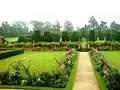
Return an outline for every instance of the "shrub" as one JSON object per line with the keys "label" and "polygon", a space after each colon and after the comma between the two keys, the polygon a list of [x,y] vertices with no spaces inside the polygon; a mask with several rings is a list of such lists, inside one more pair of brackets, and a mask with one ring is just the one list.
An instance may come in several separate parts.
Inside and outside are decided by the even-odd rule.
{"label": "shrub", "polygon": [[106,61],[103,55],[96,50],[95,49],[92,49],[91,53],[90,51],[90,55],[92,56],[92,59],[97,66],[96,70],[99,72],[100,72],[101,75],[106,82],[105,81],[107,88],[108,86],[108,90],[119,90],[120,88],[120,73],[117,69],[110,66]]}
{"label": "shrub", "polygon": [[23,53],[24,53],[24,50],[22,49],[11,49],[9,50],[9,49],[2,52],[0,52],[0,59],[4,59],[5,58],[16,55]]}
{"label": "shrub", "polygon": [[88,43],[90,47],[91,48],[95,48],[99,50],[99,51],[103,51],[116,50],[120,50],[120,42],[114,42],[106,41],[104,42],[88,42]]}
{"label": "shrub", "polygon": [[25,37],[24,36],[20,36],[18,39],[18,42],[25,42]]}
{"label": "shrub", "polygon": [[20,85],[27,86],[25,85],[40,86],[44,86],[51,87],[62,88],[66,87],[69,76],[73,67],[74,61],[76,60],[77,56],[77,54],[75,50],[73,49],[71,50],[67,53],[65,58],[60,62],[57,60],[55,61],[58,63],[58,67],[54,70],[51,72],[42,72],[38,74],[35,74],[31,75],[30,70],[30,64],[31,66],[30,61],[27,66],[24,62],[24,60],[18,60],[11,63],[6,71],[0,73],[0,84],[3,85]]}
{"label": "shrub", "polygon": [[78,46],[81,44],[77,42],[35,42],[37,43],[33,42],[34,43],[30,42],[25,42],[27,43],[23,42],[14,42],[16,43],[11,43],[0,45],[0,47],[2,47],[7,48],[5,47],[10,48],[33,48],[34,49],[41,48],[41,50],[45,48],[49,50],[53,50],[51,49],[56,50],[60,50],[58,51],[63,50],[69,51],[72,47],[73,48],[78,49]]}

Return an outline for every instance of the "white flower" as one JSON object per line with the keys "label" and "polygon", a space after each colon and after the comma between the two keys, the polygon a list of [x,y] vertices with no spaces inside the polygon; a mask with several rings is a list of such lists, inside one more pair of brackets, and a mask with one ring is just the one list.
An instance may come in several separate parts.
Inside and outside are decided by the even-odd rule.
{"label": "white flower", "polygon": [[69,59],[68,64],[70,64],[70,60]]}
{"label": "white flower", "polygon": [[42,79],[38,78],[37,81],[40,81]]}
{"label": "white flower", "polygon": [[27,84],[27,80],[22,80],[21,83],[21,85],[26,85]]}
{"label": "white flower", "polygon": [[59,66],[61,67],[59,68],[63,70],[65,67],[64,63],[63,65]]}

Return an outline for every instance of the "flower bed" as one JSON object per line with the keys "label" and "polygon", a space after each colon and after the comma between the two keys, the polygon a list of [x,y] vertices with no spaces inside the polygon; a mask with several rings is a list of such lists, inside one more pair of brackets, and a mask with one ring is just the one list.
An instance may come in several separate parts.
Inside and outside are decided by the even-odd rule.
{"label": "flower bed", "polygon": [[120,90],[120,71],[116,69],[116,68],[109,65],[102,54],[95,49],[92,49],[92,51],[90,53],[91,56],[93,61],[96,65],[97,68],[96,69],[101,75],[105,81],[106,86],[108,89],[109,90]]}
{"label": "flower bed", "polygon": [[120,50],[120,42],[114,42],[107,41],[103,42],[90,42],[86,43],[89,44],[90,48],[95,48],[100,51],[105,51],[116,50]]}
{"label": "flower bed", "polygon": [[[78,42],[39,42],[35,43],[29,42],[25,43],[23,42],[19,43],[17,42],[13,42],[15,43],[1,44],[0,47],[3,48],[24,48],[28,50],[32,49],[33,50],[40,51],[44,50],[43,51],[49,50],[58,51],[67,51],[72,48],[78,49],[78,46],[80,46],[80,43]],[[28,49],[29,48],[31,49]]]}
{"label": "flower bed", "polygon": [[58,67],[54,70],[51,72],[41,72],[38,74],[34,73],[34,75],[31,75],[29,68],[30,68],[30,64],[27,65],[25,64],[20,60],[13,62],[15,63],[10,64],[10,65],[6,71],[0,73],[0,84],[3,85],[15,85],[32,86],[43,86],[52,87],[61,88],[66,87],[68,79],[69,79],[70,74],[73,67],[74,62],[77,58],[77,54],[75,50],[70,50],[66,55],[64,59],[60,62],[58,62],[60,61],[55,59],[58,64]]}

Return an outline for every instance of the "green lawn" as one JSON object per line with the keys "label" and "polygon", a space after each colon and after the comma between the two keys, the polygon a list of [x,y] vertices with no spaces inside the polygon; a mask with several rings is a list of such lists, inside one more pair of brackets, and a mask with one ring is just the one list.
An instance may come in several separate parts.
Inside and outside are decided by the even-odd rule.
{"label": "green lawn", "polygon": [[101,53],[104,55],[109,64],[118,68],[119,70],[120,68],[120,51],[102,51]]}
{"label": "green lawn", "polygon": [[[75,74],[77,65],[77,60],[76,60],[70,75],[69,78],[69,80],[66,87],[64,88],[59,88],[45,87],[31,86],[23,86],[11,85],[13,86],[7,85],[0,85],[0,88],[3,88],[1,89],[6,88],[4,89],[9,88],[16,88],[20,89],[24,88],[22,89],[36,90],[72,90],[74,82],[75,75],[76,73]],[[55,57],[59,59],[62,59],[66,52],[62,51],[63,52],[59,51],[54,51],[48,52],[49,51],[45,52],[35,52],[35,53],[39,54],[43,54],[38,56],[40,56],[44,55],[44,58],[42,59],[47,58],[49,59],[47,60],[48,62],[49,68],[51,64],[49,63],[53,62],[55,64],[52,66],[56,66],[56,62],[54,62],[53,57]],[[28,54],[32,53],[33,55],[34,52],[27,51],[24,53],[28,55]],[[16,56],[20,56],[19,57],[24,55],[25,54],[22,55],[18,55]],[[52,61],[49,61],[50,59],[50,57]],[[15,57],[10,57],[12,58],[16,57],[14,56]]]}
{"label": "green lawn", "polygon": [[11,85],[13,86],[7,85],[0,85],[0,88],[3,88],[1,89],[5,88],[6,89],[7,88],[12,89],[10,88],[21,89],[35,90],[72,90],[74,83],[75,75],[76,73],[77,61],[75,61],[75,64],[69,77],[69,81],[67,82],[67,86],[64,88],[59,88],[45,87],[31,86],[25,86]]}
{"label": "green lawn", "polygon": [[24,61],[26,64],[30,61],[28,60],[31,60],[31,69],[30,67],[31,72],[38,71],[38,70],[43,71],[49,71],[53,70],[56,66],[57,65],[58,65],[56,61],[53,59],[56,58],[59,60],[61,60],[64,56],[66,52],[64,51],[45,51],[47,52],[41,51],[40,52],[34,51],[25,51],[24,54],[22,54],[14,56],[4,59],[0,60],[0,71],[1,71],[5,69],[6,69],[10,62],[12,62],[14,60],[20,60],[24,59]]}
{"label": "green lawn", "polygon": [[9,42],[11,42],[18,41],[18,37],[6,37],[5,39]]}

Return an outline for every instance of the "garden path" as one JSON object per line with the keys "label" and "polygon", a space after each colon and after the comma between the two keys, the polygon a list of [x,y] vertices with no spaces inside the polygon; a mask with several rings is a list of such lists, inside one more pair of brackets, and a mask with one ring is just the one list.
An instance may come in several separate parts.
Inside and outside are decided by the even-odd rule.
{"label": "garden path", "polygon": [[74,83],[73,90],[100,90],[99,87],[95,74],[93,68],[89,57],[89,53],[87,52],[80,52],[79,55],[78,63],[77,68],[77,70]]}

